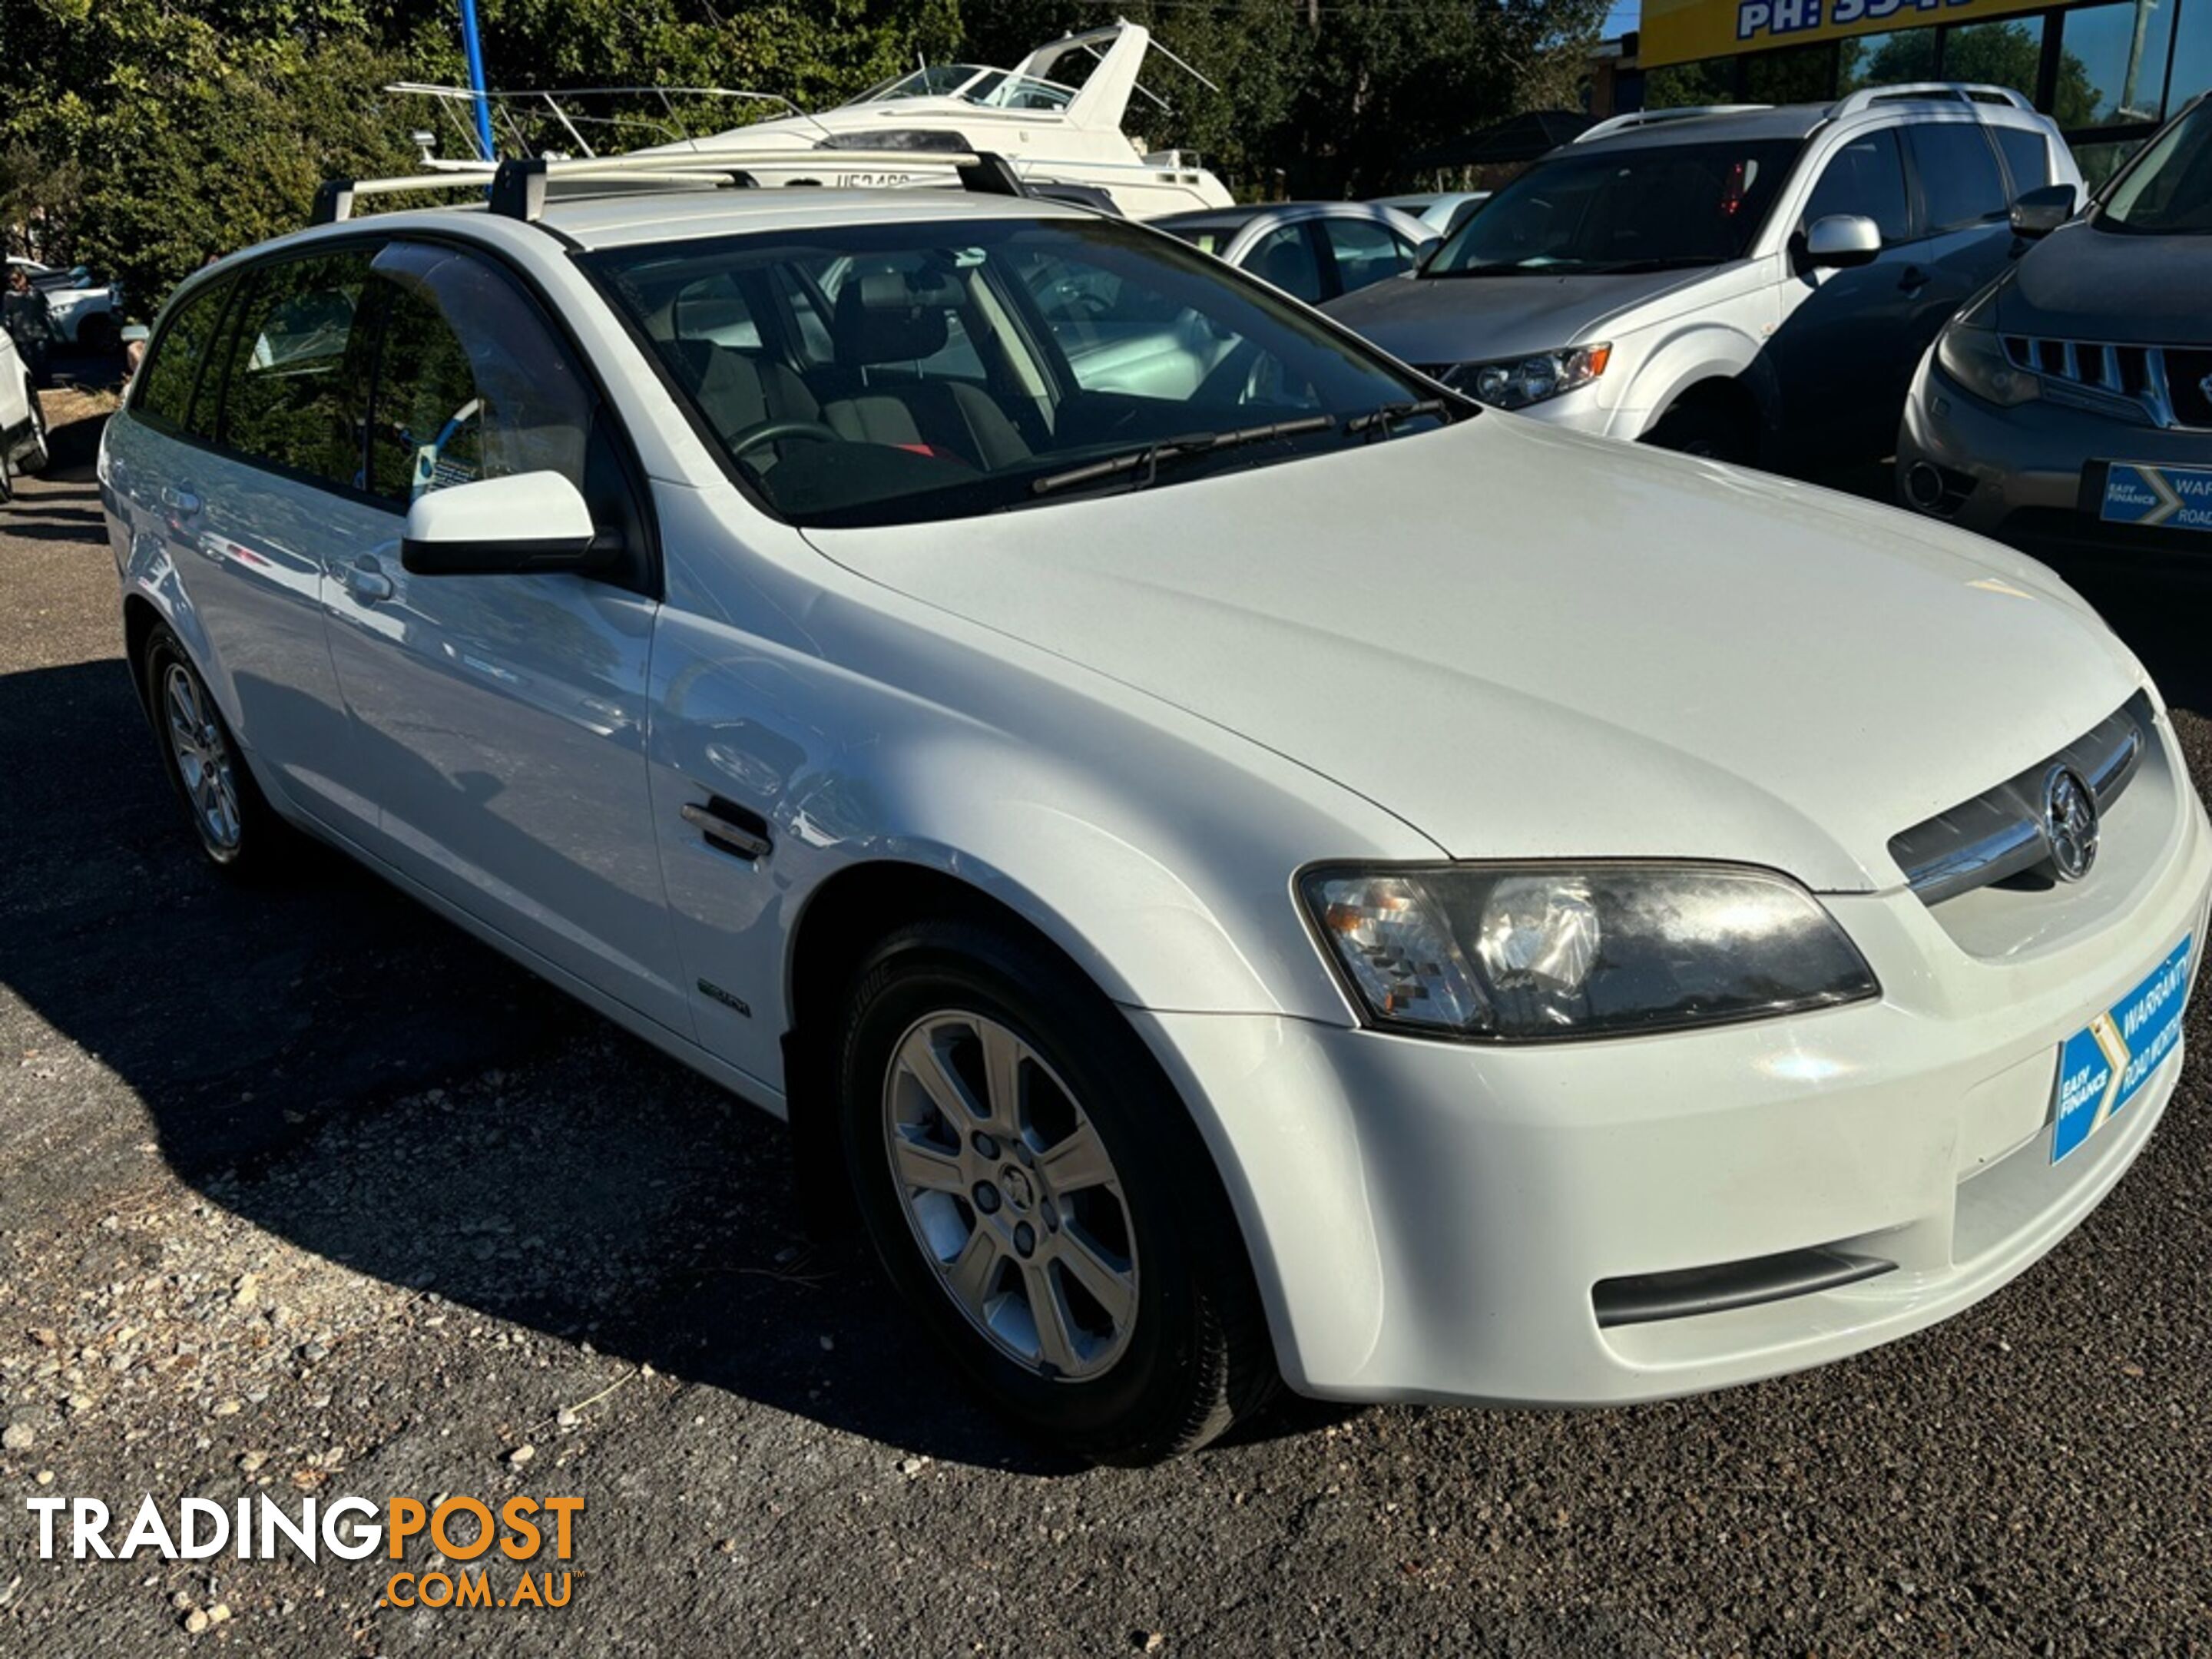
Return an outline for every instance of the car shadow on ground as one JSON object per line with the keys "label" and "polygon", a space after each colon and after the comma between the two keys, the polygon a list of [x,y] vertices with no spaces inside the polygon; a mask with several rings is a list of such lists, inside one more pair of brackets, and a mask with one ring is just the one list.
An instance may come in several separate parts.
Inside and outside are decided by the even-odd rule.
{"label": "car shadow on ground", "polygon": [[[854,1248],[811,1241],[794,1194],[784,1130],[333,854],[310,852],[290,879],[241,888],[204,867],[194,854],[125,669],[112,659],[0,674],[0,980],[39,1017],[113,1073],[144,1105],[162,1155],[180,1179],[270,1233],[386,1283],[427,1292],[892,1446],[945,1460],[1051,1474],[1073,1467],[1019,1446],[975,1406]],[[2190,620],[2201,598],[2176,605],[2172,586],[2125,582],[2100,598],[2178,704],[2212,710],[2212,679]],[[64,449],[56,471],[77,483],[27,502],[28,524],[61,539],[103,542],[85,453]],[[1291,1402],[1239,1438],[1302,1432],[1330,1410]],[[38,1202],[36,1166],[14,1177],[12,1200]]]}

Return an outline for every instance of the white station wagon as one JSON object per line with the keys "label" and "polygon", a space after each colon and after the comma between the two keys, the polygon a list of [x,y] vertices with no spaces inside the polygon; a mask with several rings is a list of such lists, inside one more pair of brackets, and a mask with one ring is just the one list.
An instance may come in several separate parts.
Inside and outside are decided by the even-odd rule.
{"label": "white station wagon", "polygon": [[[1838,1358],[1955,1314],[2027,1267],[2087,1215],[2142,1150],[2171,1096],[2212,881],[2212,841],[2155,689],[2085,604],[2034,562],[1928,521],[1691,458],[1628,449],[1459,401],[1309,309],[1143,227],[1015,195],[982,157],[966,191],[729,189],[589,163],[510,166],[483,204],[350,216],[380,180],[327,192],[324,225],[223,261],[177,293],[100,458],[131,669],[204,849],[226,867],[267,863],[296,830],[331,842],[627,1028],[791,1122],[805,1174],[835,1178],[888,1275],[982,1392],[1029,1430],[1102,1459],[1155,1459],[1206,1442],[1283,1383],[1313,1396],[1600,1406],[1723,1387]],[[1172,332],[1204,365],[1153,394],[1085,385],[1101,338]]]}

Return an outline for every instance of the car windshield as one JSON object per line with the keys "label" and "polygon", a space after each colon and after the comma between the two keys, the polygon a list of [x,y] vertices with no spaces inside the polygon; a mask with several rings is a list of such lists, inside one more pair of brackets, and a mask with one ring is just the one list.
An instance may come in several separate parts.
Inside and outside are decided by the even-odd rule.
{"label": "car windshield", "polygon": [[1422,273],[1425,277],[1619,272],[1713,264],[1741,258],[1764,220],[1801,144],[1797,140],[1705,143],[1577,153],[1571,148],[1540,163],[1491,198],[1441,248]]}
{"label": "car windshield", "polygon": [[938,520],[1154,486],[1427,432],[1465,412],[1314,313],[1170,239],[1116,221],[995,219],[862,225],[605,251],[585,263],[658,354],[672,383],[742,480],[782,517],[800,525],[848,526]]}
{"label": "car windshield", "polygon": [[2176,122],[2153,143],[2137,164],[2123,174],[2092,222],[2107,229],[2151,234],[2212,234],[2212,101],[2207,101]]}

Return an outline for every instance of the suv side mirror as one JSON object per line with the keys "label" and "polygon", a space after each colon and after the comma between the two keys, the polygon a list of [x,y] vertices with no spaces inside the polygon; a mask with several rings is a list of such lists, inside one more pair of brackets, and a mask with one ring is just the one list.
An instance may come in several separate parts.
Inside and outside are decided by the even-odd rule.
{"label": "suv side mirror", "polygon": [[1806,229],[1805,261],[1809,267],[1836,269],[1855,267],[1871,263],[1881,252],[1882,245],[1881,231],[1872,218],[1858,215],[1832,215],[1815,221]]}
{"label": "suv side mirror", "polygon": [[2076,209],[2076,190],[2072,184],[2061,183],[2046,185],[2025,192],[2010,205],[2009,218],[2012,233],[2025,240],[2035,240],[2048,235],[2072,217]]}
{"label": "suv side mirror", "polygon": [[414,501],[408,513],[401,548],[401,563],[408,572],[423,576],[568,572],[586,574],[613,567],[622,556],[618,544],[598,535],[583,495],[562,473],[544,471],[470,482],[424,494]]}

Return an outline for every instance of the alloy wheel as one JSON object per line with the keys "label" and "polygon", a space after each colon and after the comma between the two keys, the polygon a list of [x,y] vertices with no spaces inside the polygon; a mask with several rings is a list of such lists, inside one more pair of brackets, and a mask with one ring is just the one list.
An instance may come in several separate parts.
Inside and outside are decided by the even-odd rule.
{"label": "alloy wheel", "polygon": [[893,1182],[913,1234],[948,1297],[1001,1353],[1037,1376],[1079,1382],[1106,1372],[1127,1349],[1139,1308],[1135,1233],[1118,1172],[1096,1127],[1056,1072],[1011,1029],[981,1014],[947,1009],[916,1020],[894,1046],[883,1090],[884,1132]]}
{"label": "alloy wheel", "polygon": [[171,662],[163,678],[163,701],[167,735],[199,831],[212,850],[222,855],[235,852],[241,840],[242,826],[234,757],[228,739],[196,675],[182,663]]}

